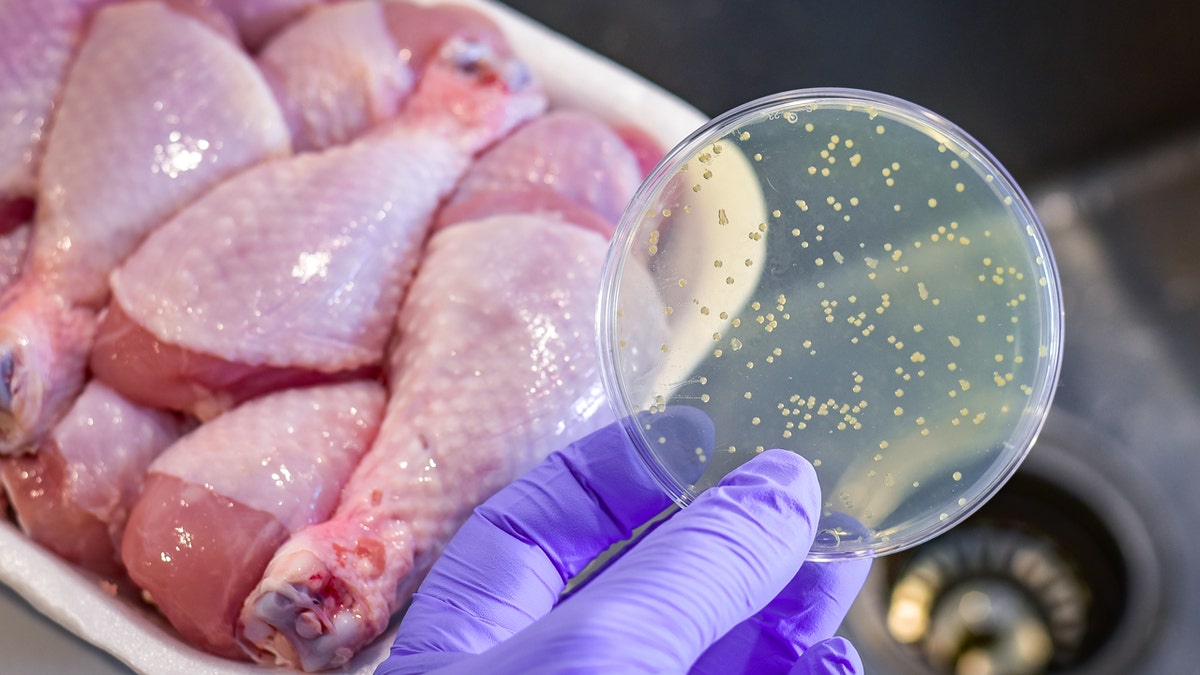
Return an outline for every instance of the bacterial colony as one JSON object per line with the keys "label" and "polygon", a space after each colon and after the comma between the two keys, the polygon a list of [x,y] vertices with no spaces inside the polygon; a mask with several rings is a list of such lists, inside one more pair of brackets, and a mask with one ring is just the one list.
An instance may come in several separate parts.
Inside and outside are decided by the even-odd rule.
{"label": "bacterial colony", "polygon": [[641,222],[629,241],[624,276],[647,275],[652,284],[625,283],[617,287],[613,333],[618,375],[631,411],[655,413],[680,404],[706,411],[716,427],[716,445],[692,450],[698,477],[684,489],[696,493],[767,447],[798,451],[815,465],[824,495],[823,529],[817,545],[830,551],[879,552],[963,518],[1023,454],[1044,413],[1058,339],[1048,320],[1057,311],[1053,270],[1035,221],[1020,209],[1024,199],[970,147],[919,122],[870,106],[839,103],[762,111],[691,154],[642,205]]}

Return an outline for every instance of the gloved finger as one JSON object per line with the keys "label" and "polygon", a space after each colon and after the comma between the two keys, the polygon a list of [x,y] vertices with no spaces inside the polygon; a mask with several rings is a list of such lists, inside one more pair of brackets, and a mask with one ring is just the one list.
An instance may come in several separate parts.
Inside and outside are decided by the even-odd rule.
{"label": "gloved finger", "polygon": [[[567,581],[612,544],[627,538],[633,530],[671,504],[662,489],[652,480],[619,424],[613,424],[568,446],[478,507],[448,546],[415,595],[391,649],[394,655],[430,652],[482,652],[538,619],[554,607]],[[696,447],[711,448],[713,430],[711,420],[698,409],[678,407],[644,418],[656,434],[694,455]]]}
{"label": "gloved finger", "polygon": [[785,588],[760,611],[736,626],[707,650],[698,660],[691,671],[695,675],[746,673],[784,673],[812,645],[833,636],[860,590],[871,567],[869,558],[845,561],[821,563],[806,562]]}
{"label": "gloved finger", "polygon": [[804,652],[787,675],[859,675],[863,673],[863,659],[858,656],[858,652],[849,639],[839,637],[821,641]]}
{"label": "gloved finger", "polygon": [[542,621],[488,653],[488,659],[515,658],[519,651],[537,645],[572,654],[572,663],[589,672],[685,672],[708,645],[771,601],[797,572],[813,540],[820,502],[819,488],[813,468],[799,456],[779,450],[764,452],[733,472],[639,542],[632,550]]}
{"label": "gloved finger", "polygon": [[756,623],[779,634],[800,650],[806,650],[814,643],[831,637],[841,624],[863,585],[872,565],[871,559],[864,559],[806,564],[780,595],[775,598],[755,618]]}
{"label": "gloved finger", "polygon": [[833,637],[815,644],[802,654],[789,672],[789,675],[860,675],[864,670],[859,653],[849,641],[841,637]]}

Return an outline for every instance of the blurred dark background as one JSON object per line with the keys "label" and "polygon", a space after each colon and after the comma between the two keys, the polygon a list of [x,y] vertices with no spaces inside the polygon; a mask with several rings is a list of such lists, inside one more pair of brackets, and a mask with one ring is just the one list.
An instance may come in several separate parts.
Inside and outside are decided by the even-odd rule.
{"label": "blurred dark background", "polygon": [[680,0],[507,0],[506,4],[648,78],[712,116],[760,96],[790,89],[813,87],[852,87],[878,91],[910,100],[952,120],[990,149],[1022,184],[1158,140],[1200,124],[1200,2],[1051,1],[979,2],[847,2]]}

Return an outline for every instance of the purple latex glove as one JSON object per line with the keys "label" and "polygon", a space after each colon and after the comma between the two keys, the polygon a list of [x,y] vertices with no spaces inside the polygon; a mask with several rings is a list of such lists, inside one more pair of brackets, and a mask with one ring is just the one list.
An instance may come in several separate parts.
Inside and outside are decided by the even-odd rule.
{"label": "purple latex glove", "polygon": [[[860,673],[863,666],[849,642],[833,636],[871,567],[868,560],[826,564],[804,563],[819,515],[820,495],[813,467],[800,457],[786,451],[769,450],[738,469],[650,533],[582,589],[560,602],[564,585],[598,554],[671,505],[627,443],[624,431],[616,423],[563,449],[479,507],[451,542],[419,590],[400,627],[389,657],[375,675],[422,673],[725,673]],[[684,408],[655,416],[681,448],[711,447],[711,424],[701,412]]]}

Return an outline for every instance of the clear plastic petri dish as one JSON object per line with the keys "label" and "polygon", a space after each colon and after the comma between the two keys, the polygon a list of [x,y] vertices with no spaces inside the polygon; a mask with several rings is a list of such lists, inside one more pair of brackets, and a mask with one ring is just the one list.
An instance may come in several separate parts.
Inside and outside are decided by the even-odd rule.
{"label": "clear plastic petri dish", "polygon": [[[986,149],[949,121],[912,103],[868,91],[817,88],[784,93],[757,100],[716,118],[673,149],[645,181],[624,213],[606,263],[597,320],[607,395],[658,484],[682,507],[728,472],[768,448],[783,448],[802,454],[815,466],[824,498],[820,524],[810,560],[884,555],[922,543],[962,521],[999,489],[1024,459],[1042,427],[1057,382],[1062,350],[1062,313],[1058,276],[1043,229],[1022,190]],[[655,417],[690,408],[685,418],[712,421],[703,433],[686,433],[687,448],[661,432]]]}

